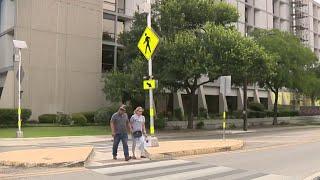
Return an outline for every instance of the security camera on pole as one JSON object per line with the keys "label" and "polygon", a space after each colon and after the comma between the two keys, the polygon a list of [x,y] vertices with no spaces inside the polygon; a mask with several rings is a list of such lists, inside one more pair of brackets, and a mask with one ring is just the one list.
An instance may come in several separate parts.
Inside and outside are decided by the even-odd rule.
{"label": "security camera on pole", "polygon": [[149,107],[150,113],[150,133],[151,137],[149,139],[151,147],[152,146],[159,146],[157,138],[154,135],[154,120],[155,110],[153,96],[153,91],[156,87],[155,82],[157,82],[153,79],[152,70],[152,56],[159,42],[159,38],[157,34],[154,31],[151,26],[151,1],[147,0],[146,8],[148,13],[147,20],[147,26],[138,43],[138,47],[139,49],[148,61],[148,80],[143,81],[143,86],[145,90],[149,90],[149,103],[150,109]]}
{"label": "security camera on pole", "polygon": [[27,47],[27,45],[25,41],[13,40],[14,47],[17,49],[18,49],[18,59],[15,60],[19,62],[18,71],[18,131],[16,133],[16,137],[18,138],[22,138],[23,136],[23,131],[21,129],[21,125],[22,121],[21,116],[21,92],[22,70],[22,64],[21,49],[26,49]]}

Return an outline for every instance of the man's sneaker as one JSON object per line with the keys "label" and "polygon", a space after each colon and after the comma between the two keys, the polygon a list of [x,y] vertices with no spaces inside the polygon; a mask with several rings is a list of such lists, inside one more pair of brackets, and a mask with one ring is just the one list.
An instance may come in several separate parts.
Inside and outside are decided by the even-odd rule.
{"label": "man's sneaker", "polygon": [[132,156],[132,159],[138,159],[134,156]]}
{"label": "man's sneaker", "polygon": [[129,157],[127,157],[126,156],[125,161],[129,161],[131,159],[130,155]]}
{"label": "man's sneaker", "polygon": [[115,156],[113,156],[113,160],[117,160],[117,157]]}
{"label": "man's sneaker", "polygon": [[147,158],[145,156],[141,156],[140,158]]}

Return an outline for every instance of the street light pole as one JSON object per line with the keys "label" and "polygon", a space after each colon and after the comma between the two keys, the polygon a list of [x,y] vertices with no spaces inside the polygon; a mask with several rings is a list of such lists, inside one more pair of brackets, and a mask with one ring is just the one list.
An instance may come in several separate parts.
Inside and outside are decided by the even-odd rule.
{"label": "street light pole", "polygon": [[13,40],[13,44],[16,49],[18,49],[18,57],[19,55],[18,62],[18,96],[18,131],[16,132],[16,136],[17,138],[21,138],[23,137],[23,133],[21,129],[22,120],[21,117],[21,111],[22,113],[21,106],[21,74],[22,60],[21,49],[26,49],[27,47],[27,45],[25,41]]}

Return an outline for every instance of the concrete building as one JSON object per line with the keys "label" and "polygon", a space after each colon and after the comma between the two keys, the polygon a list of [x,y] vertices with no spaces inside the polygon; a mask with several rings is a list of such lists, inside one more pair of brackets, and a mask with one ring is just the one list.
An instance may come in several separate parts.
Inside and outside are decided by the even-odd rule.
{"label": "concrete building", "polygon": [[[13,39],[23,40],[27,42],[28,49],[22,51],[24,77],[22,83],[22,101],[23,107],[32,109],[35,120],[39,114],[62,112],[68,113],[95,110],[99,107],[108,105],[102,91],[103,85],[102,78],[103,72],[121,68],[118,56],[123,47],[118,41],[118,35],[122,32],[129,29],[133,18],[134,12],[141,9],[145,0],[0,0],[0,108],[12,108],[17,106],[17,83],[16,76],[17,64],[14,60],[14,49],[12,43]],[[224,0],[238,8],[240,16],[239,22],[235,25],[244,35],[256,28],[270,29],[277,28],[286,31],[293,31],[303,39],[319,56],[320,52],[320,5],[310,0],[301,0],[305,4],[303,11],[303,17],[307,14],[306,18],[292,18],[299,12],[294,10],[298,0]],[[196,109],[202,107],[208,109],[212,114],[226,110],[238,110],[242,108],[243,102],[242,97],[243,93],[241,88],[234,87],[230,88],[230,78],[222,78],[213,83],[200,87]],[[272,93],[253,85],[248,90],[249,101],[260,102],[270,107],[274,98]],[[165,109],[171,111],[179,106],[182,110],[188,106],[188,98],[182,93],[168,95],[168,103],[160,103],[158,110]],[[281,92],[280,104],[289,105],[295,97],[289,92]],[[292,27],[303,24],[306,33]]]}
{"label": "concrete building", "polygon": [[103,2],[98,0],[0,0],[0,91],[0,107],[5,108],[10,108],[17,107],[17,83],[16,74],[17,64],[13,58],[14,50],[12,42],[13,39],[24,40],[28,45],[28,49],[22,51],[22,64],[24,73],[24,77],[22,83],[22,107],[32,109],[33,113],[32,118],[36,119],[38,115],[45,113],[50,113],[65,112],[65,113],[94,110],[106,104],[106,101],[102,92],[103,84],[101,80],[102,36],[102,10]]}

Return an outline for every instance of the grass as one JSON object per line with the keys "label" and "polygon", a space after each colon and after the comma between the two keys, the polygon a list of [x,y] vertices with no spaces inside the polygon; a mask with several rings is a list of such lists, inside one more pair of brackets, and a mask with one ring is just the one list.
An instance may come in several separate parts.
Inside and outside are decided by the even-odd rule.
{"label": "grass", "polygon": [[[68,126],[64,127],[57,127],[52,126],[54,127],[22,127],[22,130],[24,134],[24,137],[49,137],[70,136],[76,136],[97,135],[104,135],[111,134],[110,128],[105,126],[85,126],[81,127],[77,126],[71,127]],[[0,138],[14,138],[17,128],[0,128]]]}

